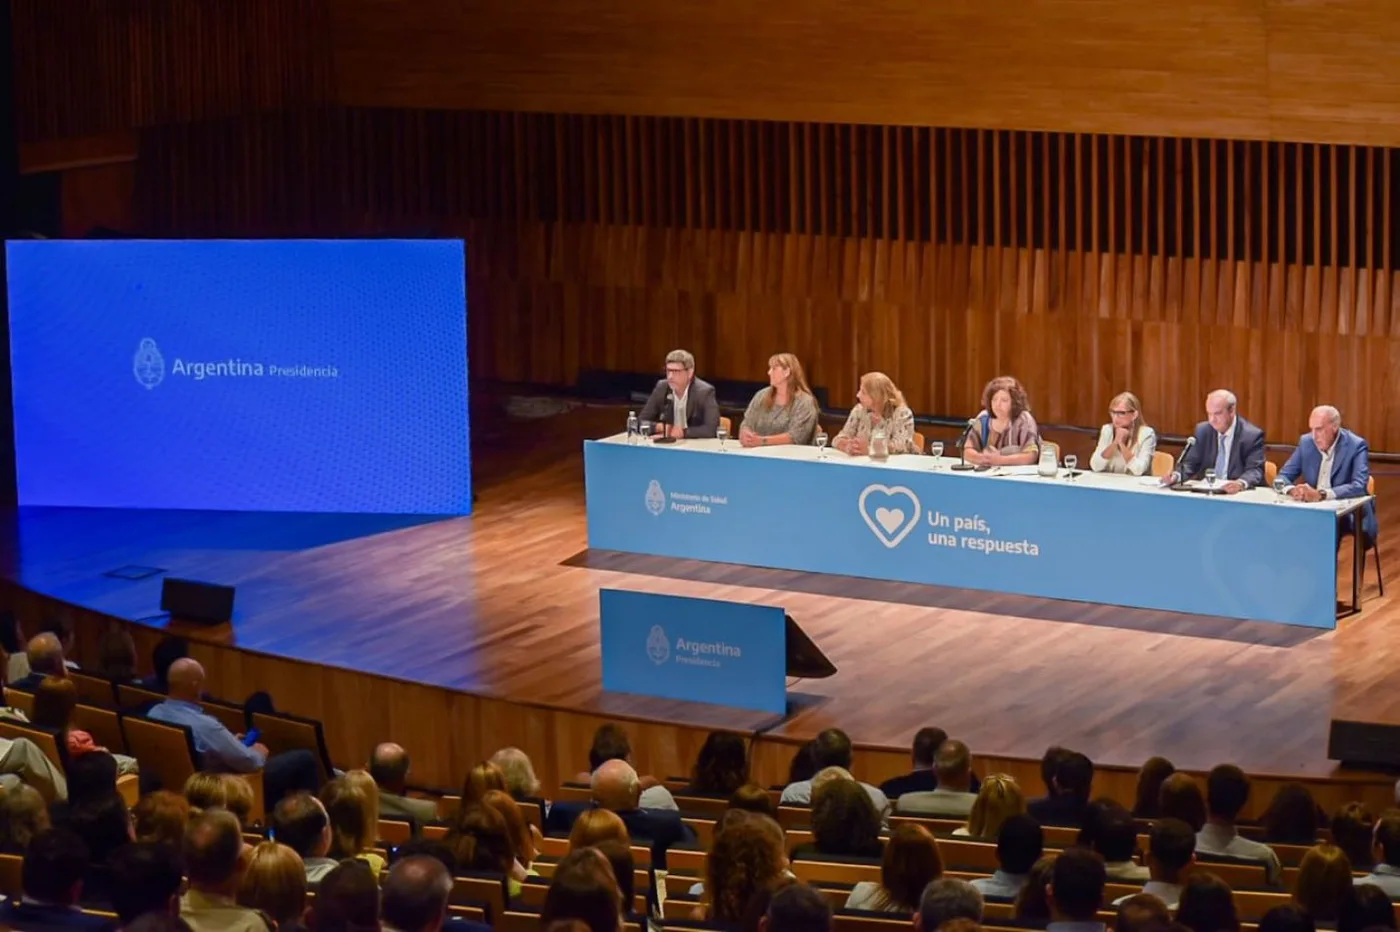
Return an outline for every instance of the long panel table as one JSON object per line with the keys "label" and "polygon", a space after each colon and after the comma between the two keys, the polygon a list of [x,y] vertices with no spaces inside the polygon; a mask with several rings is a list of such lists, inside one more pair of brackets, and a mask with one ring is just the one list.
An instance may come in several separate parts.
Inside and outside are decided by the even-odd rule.
{"label": "long panel table", "polygon": [[1339,515],[1353,512],[1364,500],[1299,504],[1262,488],[1231,496],[1164,490],[1140,478],[1086,473],[1042,479],[1031,469],[996,469],[986,472],[952,471],[952,459],[903,454],[882,462],[797,446],[741,448],[736,441],[688,440],[669,445],[630,444],[622,435],[585,443],[588,536],[591,548],[973,589],[1328,628],[1336,627],[1336,525]]}

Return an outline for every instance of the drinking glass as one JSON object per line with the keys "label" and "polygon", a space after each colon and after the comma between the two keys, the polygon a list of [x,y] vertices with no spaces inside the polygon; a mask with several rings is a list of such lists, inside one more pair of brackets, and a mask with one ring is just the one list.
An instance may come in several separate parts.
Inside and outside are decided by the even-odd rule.
{"label": "drinking glass", "polygon": [[725,450],[726,445],[729,435],[729,431],[725,428],[721,426],[717,430],[716,436],[719,442],[719,447],[721,451]]}
{"label": "drinking glass", "polygon": [[819,427],[815,435],[815,444],[818,449],[818,458],[823,459],[826,455],[826,449],[828,441],[828,436],[824,430]]}
{"label": "drinking glass", "polygon": [[1207,487],[1213,491],[1216,479],[1215,469],[1211,468],[1205,471],[1204,476]]}
{"label": "drinking glass", "polygon": [[937,460],[942,457],[944,452],[944,443],[941,441],[935,441],[930,443],[930,453],[935,459],[933,468],[936,470],[941,468]]}
{"label": "drinking glass", "polygon": [[1281,504],[1285,496],[1285,491],[1287,487],[1287,479],[1280,475],[1275,478],[1272,486],[1277,495]]}
{"label": "drinking glass", "polygon": [[640,424],[641,437],[643,438],[643,442],[648,442],[652,438],[654,429],[653,421],[643,420]]}
{"label": "drinking glass", "polygon": [[1075,479],[1075,474],[1078,464],[1077,455],[1069,454],[1064,457],[1064,462],[1068,473],[1068,477],[1071,481]]}

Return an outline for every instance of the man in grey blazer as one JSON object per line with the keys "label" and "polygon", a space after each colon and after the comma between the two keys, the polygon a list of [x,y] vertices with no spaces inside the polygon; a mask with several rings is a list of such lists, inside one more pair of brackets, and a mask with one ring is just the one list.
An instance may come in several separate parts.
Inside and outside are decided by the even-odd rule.
{"label": "man in grey blazer", "polygon": [[667,355],[665,363],[666,377],[658,382],[641,411],[639,420],[659,423],[664,412],[667,435],[673,438],[715,438],[719,424],[719,413],[714,386],[694,376],[695,359],[687,350],[677,349]]}
{"label": "man in grey blazer", "polygon": [[411,798],[406,795],[406,781],[409,768],[409,759],[407,753],[401,746],[391,743],[383,743],[376,746],[370,760],[370,773],[379,788],[379,811],[382,818],[393,820],[409,820],[414,836],[420,833],[423,825],[436,820],[436,805],[432,800]]}
{"label": "man in grey blazer", "polygon": [[1218,480],[1225,480],[1220,488],[1229,495],[1263,484],[1265,464],[1265,436],[1263,430],[1236,414],[1236,396],[1228,390],[1218,389],[1208,395],[1206,401],[1207,420],[1198,424],[1194,434],[1194,444],[1183,456],[1176,471],[1163,479],[1163,485],[1172,485],[1185,479],[1196,479],[1208,469],[1214,469]]}

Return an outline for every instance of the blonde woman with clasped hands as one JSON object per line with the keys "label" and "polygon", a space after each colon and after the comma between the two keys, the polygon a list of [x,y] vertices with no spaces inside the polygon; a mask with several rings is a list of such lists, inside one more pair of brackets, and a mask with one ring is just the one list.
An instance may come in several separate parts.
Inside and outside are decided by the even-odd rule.
{"label": "blonde woman with clasped hands", "polygon": [[1111,422],[1102,427],[1098,443],[1090,461],[1093,472],[1125,474],[1141,477],[1149,474],[1157,444],[1157,439],[1154,429],[1144,423],[1139,400],[1131,392],[1122,392],[1113,399],[1110,406]]}

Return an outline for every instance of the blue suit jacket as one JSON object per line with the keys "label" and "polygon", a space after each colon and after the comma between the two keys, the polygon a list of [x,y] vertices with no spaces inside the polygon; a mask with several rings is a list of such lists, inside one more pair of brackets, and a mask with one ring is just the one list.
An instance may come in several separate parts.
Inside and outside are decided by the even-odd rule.
{"label": "blue suit jacket", "polygon": [[[1337,436],[1330,478],[1332,491],[1337,499],[1354,498],[1366,496],[1369,477],[1369,453],[1367,440],[1348,430],[1342,429]],[[1316,488],[1322,459],[1322,455],[1310,433],[1301,436],[1294,452],[1280,471],[1280,475],[1293,485],[1301,480]],[[1374,540],[1378,530],[1374,503],[1368,503],[1363,510],[1363,531]],[[1353,516],[1348,516],[1343,523],[1344,532],[1352,532],[1354,528]]]}
{"label": "blue suit jacket", "polygon": [[[1250,488],[1264,484],[1265,452],[1265,436],[1263,430],[1237,415],[1234,440],[1231,446],[1227,474],[1216,478],[1220,480],[1241,480]],[[1195,444],[1179,464],[1178,471],[1184,480],[1199,478],[1207,468],[1213,468],[1216,460],[1219,436],[1208,421],[1197,424],[1194,435]]]}

